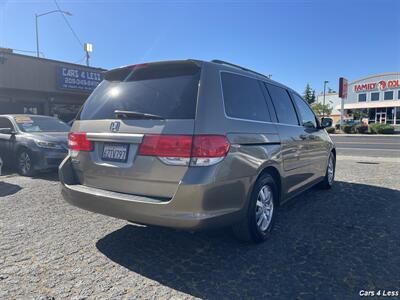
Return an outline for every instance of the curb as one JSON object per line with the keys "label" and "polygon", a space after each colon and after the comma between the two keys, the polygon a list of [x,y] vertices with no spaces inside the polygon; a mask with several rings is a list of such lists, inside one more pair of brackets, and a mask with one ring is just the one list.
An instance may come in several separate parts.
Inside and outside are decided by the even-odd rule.
{"label": "curb", "polygon": [[331,136],[335,136],[352,137],[391,137],[400,138],[400,134],[328,134]]}

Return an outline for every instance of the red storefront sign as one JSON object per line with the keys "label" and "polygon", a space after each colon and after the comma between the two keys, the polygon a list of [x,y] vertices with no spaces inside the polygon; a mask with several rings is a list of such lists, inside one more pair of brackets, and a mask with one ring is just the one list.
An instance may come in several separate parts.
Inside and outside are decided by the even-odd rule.
{"label": "red storefront sign", "polygon": [[398,80],[382,80],[378,82],[374,82],[368,83],[358,84],[354,85],[354,91],[357,92],[361,92],[374,90],[378,89],[381,90],[397,88],[400,88],[400,80],[396,79]]}
{"label": "red storefront sign", "polygon": [[342,98],[347,98],[348,82],[346,78],[340,77],[339,80],[339,97]]}

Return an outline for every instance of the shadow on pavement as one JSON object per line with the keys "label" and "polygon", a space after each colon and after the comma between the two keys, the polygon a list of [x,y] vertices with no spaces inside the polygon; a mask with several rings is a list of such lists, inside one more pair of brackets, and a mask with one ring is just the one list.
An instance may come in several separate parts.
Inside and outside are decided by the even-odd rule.
{"label": "shadow on pavement", "polygon": [[97,242],[96,247],[111,260],[132,271],[169,287],[197,297],[212,299],[262,298],[299,299],[339,299],[358,298],[360,290],[374,290],[378,289],[399,290],[400,275],[400,191],[367,185],[344,182],[337,182],[330,191],[311,190],[294,199],[289,203],[281,208],[271,238],[263,244],[253,245],[239,243],[232,236],[229,230],[220,230],[193,234],[169,229],[128,225],[106,236]]}
{"label": "shadow on pavement", "polygon": [[12,184],[0,181],[0,197],[3,197],[15,194],[16,193],[22,189],[19,185]]}
{"label": "shadow on pavement", "polygon": [[59,177],[58,172],[59,171],[53,170],[49,171],[45,171],[37,173],[32,179],[41,179],[49,181],[59,181]]}

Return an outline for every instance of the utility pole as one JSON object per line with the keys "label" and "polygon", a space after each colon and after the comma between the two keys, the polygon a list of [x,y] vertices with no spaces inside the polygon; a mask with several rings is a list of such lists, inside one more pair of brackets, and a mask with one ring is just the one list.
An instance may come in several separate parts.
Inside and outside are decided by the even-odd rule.
{"label": "utility pole", "polygon": [[39,40],[38,25],[38,16],[35,12],[35,19],[36,35],[36,49],[37,57],[39,57]]}
{"label": "utility pole", "polygon": [[326,81],[324,81],[324,85],[323,100],[322,114],[322,118],[326,117],[325,116],[325,102],[326,90],[326,86],[329,81],[324,80]]}

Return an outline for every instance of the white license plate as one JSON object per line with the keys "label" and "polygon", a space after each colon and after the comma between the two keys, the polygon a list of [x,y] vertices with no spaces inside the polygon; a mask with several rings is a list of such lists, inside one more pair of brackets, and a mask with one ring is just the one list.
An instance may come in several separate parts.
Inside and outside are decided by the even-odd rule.
{"label": "white license plate", "polygon": [[104,143],[103,151],[102,155],[102,159],[106,161],[121,162],[126,162],[128,156],[129,144],[108,143]]}

